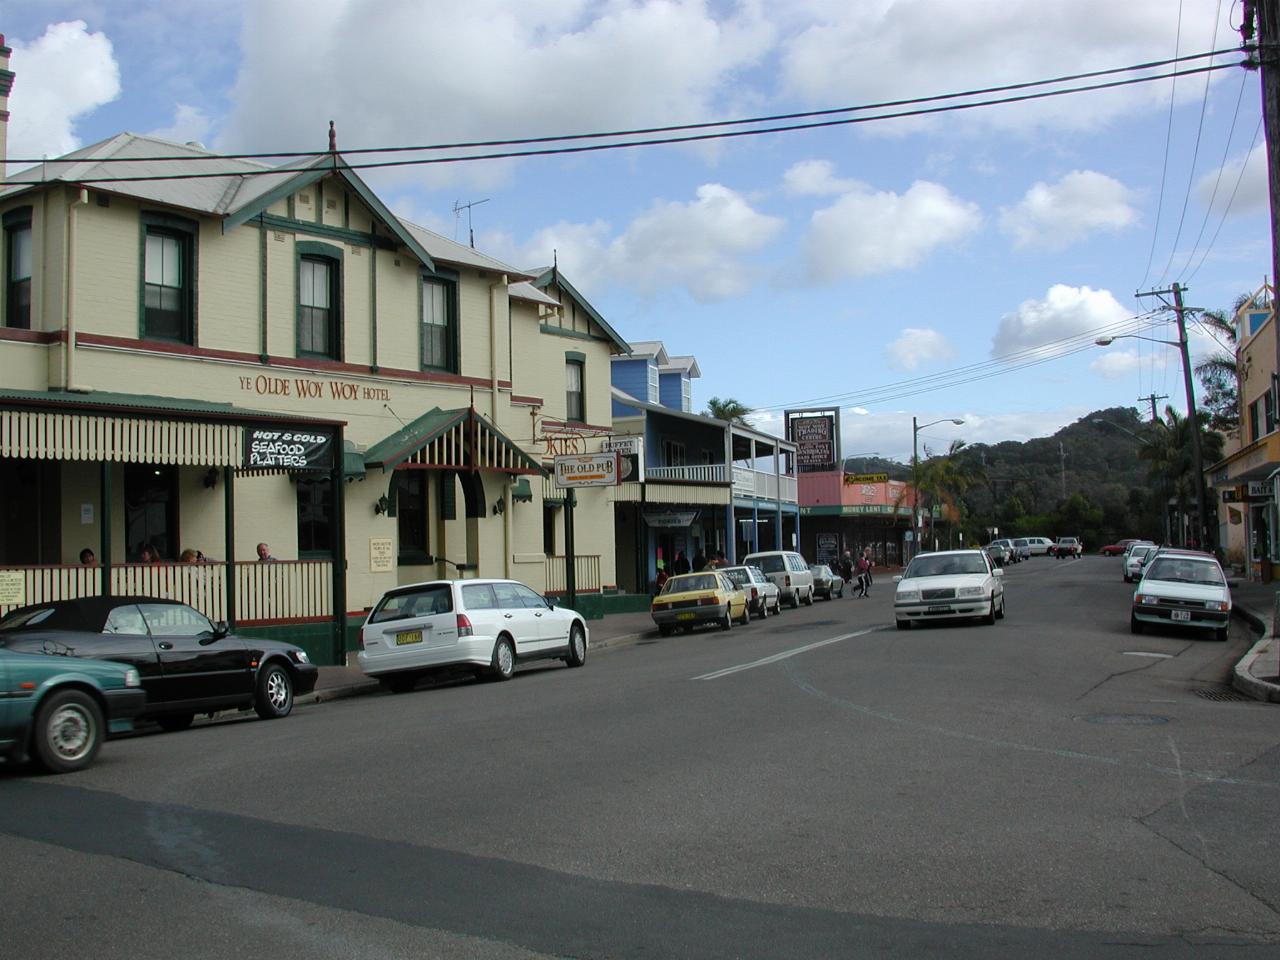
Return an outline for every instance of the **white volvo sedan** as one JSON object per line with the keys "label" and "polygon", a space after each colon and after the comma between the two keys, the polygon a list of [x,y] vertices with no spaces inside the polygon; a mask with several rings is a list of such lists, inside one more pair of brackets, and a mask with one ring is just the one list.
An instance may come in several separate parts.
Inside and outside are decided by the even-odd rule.
{"label": "white volvo sedan", "polygon": [[990,625],[1004,616],[1005,606],[1002,569],[996,567],[982,550],[956,550],[919,555],[910,562],[903,575],[897,578],[894,604],[897,629],[909,629],[912,623],[939,619],[980,618]]}

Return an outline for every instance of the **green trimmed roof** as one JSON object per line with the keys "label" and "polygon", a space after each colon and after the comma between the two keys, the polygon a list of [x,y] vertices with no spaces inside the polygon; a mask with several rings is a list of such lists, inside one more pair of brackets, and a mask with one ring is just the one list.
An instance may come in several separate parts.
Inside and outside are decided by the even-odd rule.
{"label": "green trimmed roof", "polygon": [[229,403],[192,399],[97,391],[78,392],[61,390],[31,391],[0,388],[0,406],[48,406],[94,412],[125,412],[132,411],[193,416],[200,418],[266,420],[281,423],[307,423],[333,426],[344,425],[346,421],[302,416],[274,411],[264,411],[245,408]]}
{"label": "green trimmed roof", "polygon": [[582,309],[586,311],[593,321],[598,324],[612,343],[624,354],[632,353],[631,347],[596,310],[590,303],[564,276],[557,267],[553,266],[532,271],[538,275],[531,282],[533,286],[539,289],[545,289],[553,283],[569,294]]}
{"label": "green trimmed roof", "polygon": [[405,462],[416,452],[462,422],[475,419],[481,429],[491,434],[517,455],[526,470],[545,474],[544,468],[491,423],[478,416],[472,408],[445,410],[434,408],[372,446],[363,454],[366,466],[378,466],[388,471]]}

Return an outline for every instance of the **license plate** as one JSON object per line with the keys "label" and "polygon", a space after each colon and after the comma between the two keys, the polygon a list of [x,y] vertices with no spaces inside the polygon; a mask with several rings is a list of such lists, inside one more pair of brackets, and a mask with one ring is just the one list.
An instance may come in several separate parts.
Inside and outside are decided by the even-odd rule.
{"label": "license plate", "polygon": [[1174,621],[1189,621],[1191,618],[1190,612],[1183,610],[1173,610],[1171,613],[1171,619]]}
{"label": "license plate", "polygon": [[419,630],[415,631],[409,631],[396,634],[396,646],[420,643],[423,641],[422,631]]}
{"label": "license plate", "polygon": [[691,620],[695,618],[695,614],[690,612],[678,613],[675,619],[680,620]]}
{"label": "license plate", "polygon": [[927,613],[946,613],[950,612],[950,605],[930,605],[927,609]]}

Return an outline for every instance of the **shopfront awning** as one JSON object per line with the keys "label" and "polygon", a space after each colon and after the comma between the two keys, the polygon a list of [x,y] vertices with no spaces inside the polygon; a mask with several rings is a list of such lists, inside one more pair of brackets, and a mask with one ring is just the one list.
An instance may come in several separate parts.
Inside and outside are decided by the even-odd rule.
{"label": "shopfront awning", "polygon": [[1217,486],[1233,486],[1247,482],[1268,479],[1280,466],[1280,430],[1257,440],[1206,469],[1210,484]]}
{"label": "shopfront awning", "polygon": [[76,461],[147,463],[242,468],[246,465],[246,429],[273,425],[327,432],[344,422],[245,409],[231,404],[190,399],[93,391],[85,392],[0,390],[0,456],[22,458]]}
{"label": "shopfront awning", "polygon": [[426,469],[500,472],[510,474],[544,474],[543,467],[472,408],[445,410],[435,408],[372,446],[364,454],[365,465],[381,467],[385,472],[397,469]]}

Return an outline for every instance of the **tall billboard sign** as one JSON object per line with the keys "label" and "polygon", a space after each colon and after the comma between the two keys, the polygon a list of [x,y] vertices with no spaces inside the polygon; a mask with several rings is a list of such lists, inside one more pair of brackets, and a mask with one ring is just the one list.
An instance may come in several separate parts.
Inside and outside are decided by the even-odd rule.
{"label": "tall billboard sign", "polygon": [[832,408],[786,411],[787,438],[797,445],[797,468],[800,473],[834,471],[842,464],[839,437],[839,410]]}

